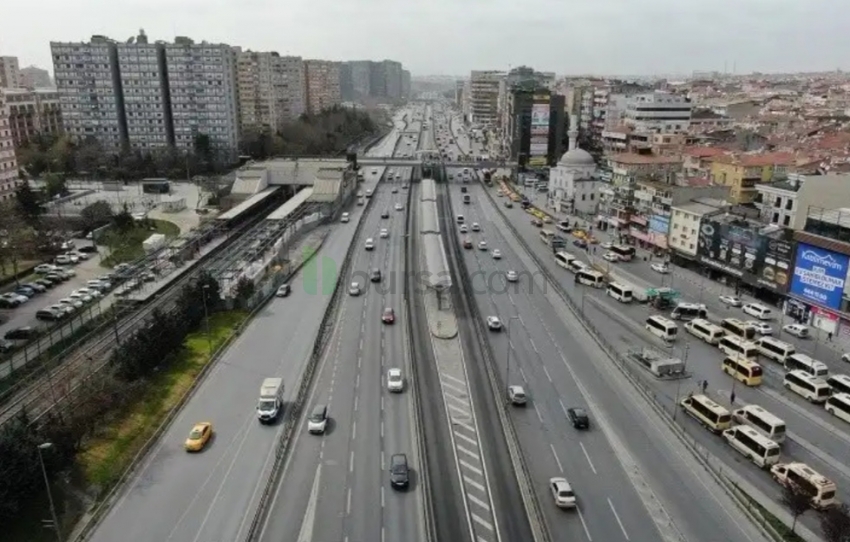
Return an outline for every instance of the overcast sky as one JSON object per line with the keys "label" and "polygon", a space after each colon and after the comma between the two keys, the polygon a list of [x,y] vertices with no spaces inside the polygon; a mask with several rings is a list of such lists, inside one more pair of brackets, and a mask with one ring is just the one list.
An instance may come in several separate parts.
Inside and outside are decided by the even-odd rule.
{"label": "overcast sky", "polygon": [[562,74],[689,74],[693,71],[725,70],[741,72],[816,71],[850,67],[850,1],[844,0],[502,0],[37,0],[31,2],[3,1],[3,24],[0,33],[0,55],[18,56],[22,65],[35,64],[52,70],[49,41],[85,41],[93,34],[102,34],[123,41],[143,28],[151,39],[172,40],[175,35],[310,58],[342,60],[391,58],[400,61],[415,75],[467,75],[470,69],[505,69],[522,64]]}

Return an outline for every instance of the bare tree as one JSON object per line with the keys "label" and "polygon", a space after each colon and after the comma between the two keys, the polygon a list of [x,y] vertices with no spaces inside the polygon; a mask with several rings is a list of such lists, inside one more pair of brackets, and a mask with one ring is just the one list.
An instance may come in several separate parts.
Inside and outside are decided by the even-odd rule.
{"label": "bare tree", "polygon": [[796,524],[799,517],[807,511],[812,508],[812,494],[806,488],[789,483],[783,487],[782,495],[779,501],[788,508],[793,518],[793,522],[791,528],[792,533],[795,532]]}
{"label": "bare tree", "polygon": [[823,513],[820,518],[821,529],[826,542],[850,542],[850,508],[845,504],[830,508]]}

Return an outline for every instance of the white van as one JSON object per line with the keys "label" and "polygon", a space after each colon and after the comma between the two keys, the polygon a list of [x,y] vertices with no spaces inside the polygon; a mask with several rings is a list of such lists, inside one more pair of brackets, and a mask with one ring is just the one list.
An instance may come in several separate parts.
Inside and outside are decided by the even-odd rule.
{"label": "white van", "polygon": [[772,360],[783,364],[788,357],[795,354],[796,350],[794,346],[790,344],[768,336],[764,336],[755,341],[761,355]]}
{"label": "white van", "polygon": [[645,328],[651,333],[666,341],[671,342],[676,339],[678,332],[678,327],[675,322],[667,318],[657,315],[653,315],[646,320]]}
{"label": "white van", "polygon": [[698,318],[684,324],[686,331],[712,345],[717,345],[725,333],[723,329],[705,319]]}
{"label": "white van", "polygon": [[827,383],[820,378],[814,377],[803,371],[796,370],[786,373],[784,378],[783,385],[788,389],[800,395],[809,401],[815,403],[825,403],[830,395],[830,389]]}
{"label": "white van", "polygon": [[748,303],[743,306],[742,309],[743,312],[760,320],[768,320],[772,319],[772,314],[771,310],[767,307],[758,303]]}
{"label": "white van", "polygon": [[615,282],[612,282],[608,284],[606,292],[609,296],[623,303],[630,303],[633,299],[633,289],[629,286]]}
{"label": "white van", "polygon": [[803,371],[814,377],[828,377],[828,367],[822,362],[818,361],[807,355],[802,353],[796,353],[786,358],[784,365],[786,371]]}
{"label": "white van", "polygon": [[348,212],[344,212],[341,216],[341,222],[344,223],[348,223],[350,219],[350,216]]}

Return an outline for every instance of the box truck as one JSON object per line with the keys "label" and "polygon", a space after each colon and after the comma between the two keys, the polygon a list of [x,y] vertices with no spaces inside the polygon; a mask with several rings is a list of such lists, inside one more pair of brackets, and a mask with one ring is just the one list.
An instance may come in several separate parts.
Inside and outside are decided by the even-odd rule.
{"label": "box truck", "polygon": [[282,409],[284,385],[282,378],[266,378],[262,383],[258,402],[257,411],[258,417],[261,423],[271,423],[277,419]]}

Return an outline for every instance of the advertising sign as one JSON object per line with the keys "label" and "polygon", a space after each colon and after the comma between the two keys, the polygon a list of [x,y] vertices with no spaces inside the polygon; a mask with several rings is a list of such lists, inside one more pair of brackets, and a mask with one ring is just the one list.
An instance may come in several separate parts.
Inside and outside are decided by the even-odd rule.
{"label": "advertising sign", "polygon": [[649,225],[649,229],[654,232],[661,234],[667,235],[669,231],[670,217],[663,215],[654,215],[650,218]]}
{"label": "advertising sign", "polygon": [[535,96],[532,106],[531,119],[531,135],[529,153],[529,165],[536,167],[545,166],[548,160],[548,148],[550,113],[549,100],[548,96]]}
{"label": "advertising sign", "polygon": [[800,298],[833,309],[839,309],[848,269],[848,256],[801,242],[798,246],[796,261],[791,284],[791,293]]}
{"label": "advertising sign", "polygon": [[704,218],[698,236],[697,257],[700,262],[739,278],[752,285],[767,288],[782,294],[787,290],[792,258],[792,244],[788,241],[762,235],[754,227],[714,221],[710,218]]}

